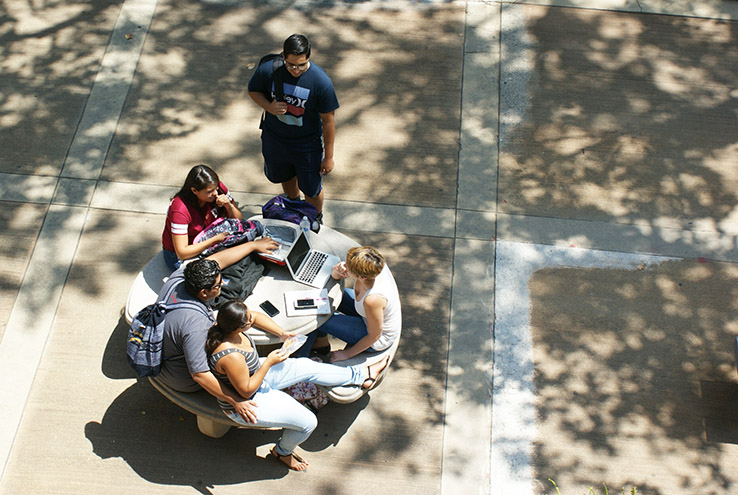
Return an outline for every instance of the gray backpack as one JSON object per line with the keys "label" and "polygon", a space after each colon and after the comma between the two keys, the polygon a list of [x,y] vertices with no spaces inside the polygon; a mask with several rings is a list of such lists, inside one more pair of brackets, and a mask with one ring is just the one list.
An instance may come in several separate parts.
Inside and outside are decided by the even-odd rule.
{"label": "gray backpack", "polygon": [[[209,317],[206,309],[191,301],[180,301],[170,304],[166,304],[177,286],[183,282],[179,282],[172,285],[163,299],[147,306],[138,312],[134,317],[128,332],[127,349],[127,359],[129,364],[136,372],[139,378],[159,375],[162,361],[162,346],[166,313],[177,308],[187,307],[198,310]],[[183,358],[183,355],[171,359]]]}

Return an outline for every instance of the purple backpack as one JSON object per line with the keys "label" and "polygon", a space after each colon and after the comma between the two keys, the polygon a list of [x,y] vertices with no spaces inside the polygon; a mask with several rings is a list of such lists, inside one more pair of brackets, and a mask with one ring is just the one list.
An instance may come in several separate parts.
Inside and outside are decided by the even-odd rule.
{"label": "purple backpack", "polygon": [[302,218],[306,216],[310,222],[312,230],[316,232],[320,231],[320,225],[318,221],[318,212],[316,207],[306,201],[300,200],[293,200],[280,196],[275,196],[262,206],[262,214],[264,219],[277,219],[287,221],[299,225]]}
{"label": "purple backpack", "polygon": [[193,244],[201,242],[223,232],[229,233],[225,240],[210,247],[200,254],[204,257],[226,248],[249,241],[252,241],[263,234],[263,226],[258,221],[242,220],[227,218],[218,218],[195,237]]}

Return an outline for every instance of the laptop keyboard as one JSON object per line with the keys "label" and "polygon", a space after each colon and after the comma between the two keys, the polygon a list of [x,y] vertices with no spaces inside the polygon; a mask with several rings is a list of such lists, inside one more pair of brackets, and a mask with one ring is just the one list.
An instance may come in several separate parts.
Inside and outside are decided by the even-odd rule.
{"label": "laptop keyboard", "polygon": [[306,262],[300,274],[300,280],[310,283],[315,279],[315,277],[323,265],[328,256],[324,253],[318,252],[312,252],[309,258]]}

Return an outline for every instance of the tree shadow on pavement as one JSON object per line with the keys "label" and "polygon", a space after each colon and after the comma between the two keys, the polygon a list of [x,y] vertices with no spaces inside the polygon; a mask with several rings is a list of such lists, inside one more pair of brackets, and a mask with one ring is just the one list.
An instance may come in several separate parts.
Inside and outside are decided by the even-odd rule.
{"label": "tree shadow on pavement", "polygon": [[657,479],[652,493],[673,493],[685,490],[714,495],[730,492],[735,482],[738,419],[738,392],[733,343],[738,324],[735,286],[738,274],[730,263],[666,262],[631,271],[599,269],[556,268],[539,270],[530,280],[533,303],[531,319],[536,373],[535,382],[539,420],[536,448],[536,468],[542,481],[553,477],[560,486],[575,490],[597,481],[616,487],[634,484],[640,489]]}
{"label": "tree shadow on pavement", "polygon": [[[571,233],[551,232],[552,239],[587,247],[598,241],[577,230],[598,223],[618,237],[618,226],[632,226],[621,239],[607,239],[626,251],[698,253],[695,260],[632,271],[568,269],[542,269],[530,279],[535,385],[539,413],[534,468],[540,487],[553,477],[563,490],[583,491],[602,480],[612,488],[634,484],[650,493],[727,493],[735,486],[735,444],[713,440],[731,437],[732,412],[721,423],[713,420],[729,411],[731,403],[716,406],[715,387],[724,389],[718,396],[730,401],[736,379],[732,347],[738,326],[735,321],[734,266],[709,259],[735,259],[738,144],[730,126],[738,109],[733,83],[738,75],[736,22],[706,19],[526,5],[503,5],[498,213],[545,220],[571,220]],[[523,226],[505,234],[521,242],[541,242],[543,232]]]}

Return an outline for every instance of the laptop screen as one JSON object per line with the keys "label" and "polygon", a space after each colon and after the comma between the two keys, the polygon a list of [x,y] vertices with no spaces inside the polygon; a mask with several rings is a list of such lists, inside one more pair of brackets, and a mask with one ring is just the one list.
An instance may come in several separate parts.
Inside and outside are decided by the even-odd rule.
{"label": "laptop screen", "polygon": [[297,273],[303,261],[310,251],[310,246],[303,232],[301,232],[293,245],[291,250],[287,258],[287,262],[295,274]]}

